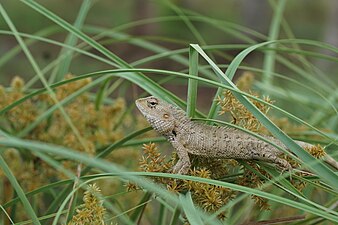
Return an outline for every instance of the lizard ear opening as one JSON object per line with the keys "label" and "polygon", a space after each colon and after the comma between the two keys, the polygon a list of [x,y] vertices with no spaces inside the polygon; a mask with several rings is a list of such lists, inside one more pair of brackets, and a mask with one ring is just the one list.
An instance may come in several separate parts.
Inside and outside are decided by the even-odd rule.
{"label": "lizard ear opening", "polygon": [[165,113],[164,115],[163,113],[163,118],[165,119],[169,119],[170,115],[169,117],[169,114]]}

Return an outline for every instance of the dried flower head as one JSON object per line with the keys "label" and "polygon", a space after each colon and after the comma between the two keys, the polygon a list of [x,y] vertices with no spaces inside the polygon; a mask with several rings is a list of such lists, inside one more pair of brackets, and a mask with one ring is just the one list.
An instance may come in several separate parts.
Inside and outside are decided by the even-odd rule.
{"label": "dried flower head", "polygon": [[254,79],[254,75],[253,73],[248,71],[244,71],[241,77],[237,80],[236,85],[239,89],[245,92],[249,92],[253,85]]}
{"label": "dried flower head", "polygon": [[17,76],[15,76],[12,80],[11,85],[12,89],[16,91],[21,91],[23,88],[25,83],[23,79],[21,77]]}
{"label": "dried flower head", "polygon": [[142,170],[148,172],[165,172],[172,166],[170,162],[166,162],[166,156],[162,156],[154,142],[149,144],[144,144],[143,146],[143,150],[144,154],[141,159],[139,163]]}
{"label": "dried flower head", "polygon": [[[229,189],[208,184],[186,180],[182,180],[161,178],[152,178],[155,182],[163,184],[167,187],[167,189],[175,193],[179,193],[189,191],[192,193],[193,200],[205,210],[207,211],[214,212],[227,203],[233,196],[233,192]],[[143,150],[144,154],[140,162],[141,169],[144,171],[155,172],[164,172],[171,168],[177,160],[177,155],[175,154],[172,155],[171,159],[167,160],[161,154],[155,144],[153,143],[148,145],[144,145]],[[190,175],[198,177],[207,178],[211,178],[211,171],[202,167],[203,164],[199,163],[197,159],[192,161],[193,166],[199,164],[200,169],[194,169],[189,171]]]}
{"label": "dried flower head", "polygon": [[305,147],[305,150],[309,152],[312,156],[318,159],[323,157],[327,154],[326,153],[323,148],[323,147],[318,144],[319,145],[308,146],[310,147]]}
{"label": "dried flower head", "polygon": [[[243,165],[243,175],[237,179],[237,183],[243,186],[254,188],[259,187],[263,184],[263,182],[260,176],[254,172],[254,170],[258,171],[261,174],[266,177],[271,178],[271,177],[266,171],[262,169],[256,164],[252,162],[245,162],[253,169],[249,169],[249,167],[244,167]],[[253,195],[251,196],[257,206],[262,210],[269,210],[269,205],[267,199],[257,196]]]}
{"label": "dried flower head", "polygon": [[[123,99],[115,99],[111,104],[102,104],[98,111],[95,104],[89,97],[90,93],[87,91],[82,93],[63,106],[66,112],[79,132],[86,147],[82,146],[62,114],[56,109],[50,116],[44,120],[38,120],[41,122],[29,131],[21,134],[23,138],[51,143],[68,147],[94,155],[101,149],[121,138],[124,132],[124,122],[120,123],[119,119],[125,108],[125,103]],[[65,175],[53,169],[42,160],[35,156],[28,153],[15,150],[15,154],[11,151],[5,150],[4,155],[5,159],[22,188],[26,191],[31,191],[46,184],[57,179],[65,179]],[[29,127],[48,109],[54,106],[54,102],[51,98],[49,94],[43,94],[26,100],[13,108],[9,111],[0,117],[0,126],[5,129],[10,133],[17,134]],[[11,81],[11,88],[5,88],[0,85],[0,108],[3,108],[25,96],[23,89],[25,83],[22,78],[16,77]],[[55,94],[59,100],[63,99],[90,83],[92,79],[85,79],[69,82],[55,89]],[[77,167],[77,162],[70,161],[66,159],[61,159],[65,168],[75,172]],[[13,189],[9,187],[3,187],[8,192],[5,196],[13,196]],[[124,157],[122,152],[119,162],[129,161],[130,157]],[[1,171],[0,170],[0,179],[7,179]],[[20,219],[26,219],[24,213],[18,214],[23,215]],[[39,207],[43,207],[45,203],[41,201]],[[138,155],[128,155],[134,157],[137,161]],[[75,76],[67,75],[68,79]],[[119,122],[121,126],[115,127]],[[5,199],[4,203],[10,199]]]}
{"label": "dried flower head", "polygon": [[[223,93],[223,98],[219,96],[217,100],[221,108],[220,115],[228,113],[232,116],[232,123],[236,124],[249,130],[257,132],[261,127],[260,122],[254,117],[250,111],[245,108],[245,106],[240,103],[234,96],[231,91],[225,90]],[[253,75],[250,73],[245,73],[238,79],[237,84],[238,88],[244,91],[248,92],[255,97],[259,97],[260,96],[256,93],[249,91],[253,81]],[[261,102],[250,99],[251,101],[262,113],[267,114],[270,108],[270,107],[265,104],[261,103]],[[271,99],[268,97],[264,97],[263,99],[265,102],[272,103]]]}
{"label": "dried flower head", "polygon": [[83,199],[84,203],[84,204],[79,207],[76,211],[76,213],[68,224],[69,225],[81,225],[85,224],[102,225],[106,224],[104,221],[104,215],[106,211],[106,210],[103,206],[103,202],[100,189],[95,183],[89,185],[86,192],[85,191]]}

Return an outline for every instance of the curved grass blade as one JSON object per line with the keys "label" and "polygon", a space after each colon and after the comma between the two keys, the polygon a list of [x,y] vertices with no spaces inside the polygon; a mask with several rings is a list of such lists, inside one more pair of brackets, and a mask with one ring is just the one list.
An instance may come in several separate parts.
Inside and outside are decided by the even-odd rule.
{"label": "curved grass blade", "polygon": [[146,192],[140,201],[137,205],[139,205],[141,206],[137,208],[130,217],[131,221],[135,222],[138,221],[137,224],[141,224],[139,223],[146,206],[147,206],[147,202],[148,202],[152,195],[152,193],[148,192]]}
{"label": "curved grass blade", "polygon": [[[269,34],[268,39],[270,41],[278,39],[280,25],[287,0],[280,0],[275,8],[275,12],[273,15],[272,22],[271,22]],[[265,54],[263,64],[263,71],[264,69],[263,78],[263,82],[268,85],[272,85],[273,78],[271,73],[274,72],[276,51],[267,51]],[[276,43],[272,43],[268,45],[270,46],[268,47],[272,47],[272,48],[276,46]]]}
{"label": "curved grass blade", "polygon": [[187,218],[190,224],[202,225],[204,224],[200,215],[196,209],[191,197],[191,193],[189,191],[186,195],[180,194],[179,197],[180,202]]}
{"label": "curved grass blade", "polygon": [[[189,79],[188,81],[188,85],[187,104],[187,116],[193,118],[195,114],[196,104],[197,98],[197,94],[198,80],[193,79]],[[198,58],[199,56],[197,51],[191,47],[189,49],[189,74],[192,76],[198,76]]]}
{"label": "curved grass blade", "polygon": [[[22,48],[18,45],[9,50],[0,57],[0,67],[2,66],[12,59],[22,51]],[[59,27],[55,26],[50,26],[39,31],[32,35],[32,36],[41,37],[47,37],[51,35],[55,34],[61,31],[61,30]],[[25,40],[25,45],[28,46],[29,46],[35,43],[37,41],[35,40]],[[13,32],[9,31],[0,30],[0,33],[3,34],[8,34]],[[22,35],[22,33],[19,33],[19,35]]]}
{"label": "curved grass blade", "polygon": [[27,198],[25,194],[20,185],[11,171],[9,167],[1,155],[0,156],[0,166],[5,175],[8,179],[21,201],[29,217],[31,218],[34,225],[40,225],[40,222],[30,203]]}
{"label": "curved grass blade", "polygon": [[[59,81],[64,79],[64,75],[68,73],[72,58],[73,58],[73,54],[72,50],[62,48],[58,57],[59,57],[65,54],[66,54],[66,56],[56,69],[57,69],[57,72],[55,77],[55,81]],[[84,0],[81,5],[78,15],[75,21],[73,26],[77,29],[81,29],[84,23],[84,21],[89,10],[92,4],[92,0]],[[69,46],[75,46],[76,42],[77,42],[77,38],[73,33],[69,33],[65,41],[65,44]],[[50,84],[54,82],[53,75],[50,80]]]}

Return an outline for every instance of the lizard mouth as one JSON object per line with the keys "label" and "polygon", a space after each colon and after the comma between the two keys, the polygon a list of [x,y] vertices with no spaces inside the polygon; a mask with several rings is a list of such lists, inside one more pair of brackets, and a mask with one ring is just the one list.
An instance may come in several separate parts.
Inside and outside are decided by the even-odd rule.
{"label": "lizard mouth", "polygon": [[144,105],[144,99],[137,99],[135,102],[136,105],[139,110],[143,113],[145,109],[143,108],[145,108]]}

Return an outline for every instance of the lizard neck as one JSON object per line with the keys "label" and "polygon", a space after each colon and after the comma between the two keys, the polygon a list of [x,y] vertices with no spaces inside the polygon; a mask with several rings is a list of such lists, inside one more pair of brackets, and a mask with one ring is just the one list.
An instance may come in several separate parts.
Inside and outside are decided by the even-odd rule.
{"label": "lizard neck", "polygon": [[182,110],[173,106],[172,105],[171,112],[172,112],[175,119],[175,127],[172,133],[174,133],[176,139],[177,136],[181,136],[186,133],[190,132],[190,131],[194,125],[193,124],[194,122],[190,120],[191,119],[187,117],[185,111]]}
{"label": "lizard neck", "polygon": [[171,106],[171,112],[173,113],[173,117],[174,117],[177,124],[175,125],[185,124],[189,122],[191,122],[191,121],[186,115],[184,111],[174,106]]}

